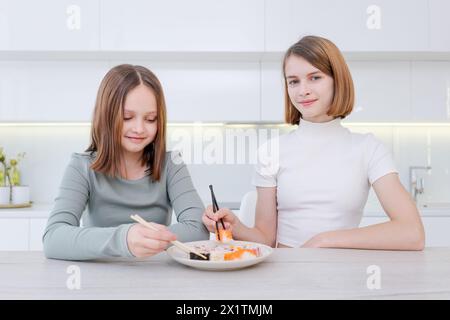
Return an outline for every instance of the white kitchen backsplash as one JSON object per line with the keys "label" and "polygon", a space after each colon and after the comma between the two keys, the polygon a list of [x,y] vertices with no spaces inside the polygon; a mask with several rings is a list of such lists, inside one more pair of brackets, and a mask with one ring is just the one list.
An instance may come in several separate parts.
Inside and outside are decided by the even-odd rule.
{"label": "white kitchen backsplash", "polygon": [[431,170],[424,170],[417,173],[418,177],[423,177],[425,182],[425,193],[419,196],[423,202],[450,202],[450,127],[438,127],[403,127],[394,129],[394,147],[395,159],[399,164],[400,173],[405,182],[408,175],[408,166],[430,166]]}
{"label": "white kitchen backsplash", "polygon": [[[293,128],[277,125],[250,125],[246,126],[230,125],[217,125],[198,127],[190,125],[168,127],[168,141],[169,149],[180,148],[180,141],[188,136],[192,144],[192,152],[184,154],[195,185],[204,203],[210,203],[209,184],[213,184],[219,202],[238,202],[245,193],[253,188],[250,182],[253,168],[251,154],[254,149],[247,141],[244,145],[247,154],[241,160],[236,156],[233,160],[227,159],[225,154],[207,158],[204,154],[211,154],[207,148],[211,146],[211,140],[223,138],[223,150],[230,146],[230,141],[226,139],[227,133],[233,135],[265,132],[269,139],[278,129],[280,134],[286,133]],[[0,146],[4,147],[8,155],[13,156],[20,152],[26,152],[26,156],[21,165],[23,183],[31,186],[31,197],[33,201],[49,203],[55,198],[62,175],[72,152],[81,152],[88,147],[90,127],[86,126],[28,126],[14,127],[0,126]],[[450,202],[450,126],[375,126],[346,125],[351,131],[364,133],[371,132],[382,141],[391,151],[400,174],[400,178],[405,187],[409,189],[409,165],[431,166],[432,170],[417,173],[425,178],[425,193],[420,196],[422,201],[437,202]],[[369,203],[377,203],[376,197],[372,191],[369,197]],[[240,148],[236,139],[234,149]],[[263,142],[264,138],[261,134],[258,141]],[[199,149],[202,153],[198,154]]]}

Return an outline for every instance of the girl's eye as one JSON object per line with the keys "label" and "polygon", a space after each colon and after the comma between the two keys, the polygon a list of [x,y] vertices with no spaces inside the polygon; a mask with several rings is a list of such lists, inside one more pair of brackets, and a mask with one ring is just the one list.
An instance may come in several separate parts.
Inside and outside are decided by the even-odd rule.
{"label": "girl's eye", "polygon": [[321,77],[319,76],[315,76],[311,77],[311,81],[312,79],[313,81],[321,79]]}
{"label": "girl's eye", "polygon": [[[157,120],[155,119],[148,119],[146,121],[150,122],[154,122]],[[127,121],[133,119],[131,118],[124,118],[124,121]]]}
{"label": "girl's eye", "polygon": [[292,86],[293,85],[298,83],[298,80],[291,80],[287,83]]}

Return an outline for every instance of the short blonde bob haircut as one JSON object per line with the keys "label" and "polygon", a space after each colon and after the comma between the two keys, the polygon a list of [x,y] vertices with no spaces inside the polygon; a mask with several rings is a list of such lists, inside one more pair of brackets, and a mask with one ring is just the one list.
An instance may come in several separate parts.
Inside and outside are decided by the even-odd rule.
{"label": "short blonde bob haircut", "polygon": [[334,93],[332,102],[329,110],[327,114],[336,118],[344,118],[352,112],[354,104],[354,87],[351,75],[348,67],[342,54],[335,44],[329,40],[318,36],[305,36],[289,48],[285,54],[283,61],[283,71],[285,87],[284,91],[285,95],[285,122],[291,124],[299,124],[300,120],[302,116],[298,109],[293,105],[288,95],[287,82],[285,70],[287,59],[292,55],[301,57],[320,70],[334,79]]}
{"label": "short blonde bob haircut", "polygon": [[157,104],[157,132],[154,141],[145,147],[143,151],[142,165],[147,165],[147,172],[152,180],[157,181],[160,179],[165,160],[166,146],[166,105],[163,90],[160,82],[153,72],[144,67],[127,64],[122,64],[113,68],[106,74],[101,83],[97,94],[91,130],[91,143],[87,150],[92,154],[96,152],[95,158],[91,166],[92,170],[99,172],[112,177],[120,176],[120,170],[123,164],[123,155],[121,141],[123,125],[123,107],[127,94],[133,89],[142,84],[149,88],[155,96]]}

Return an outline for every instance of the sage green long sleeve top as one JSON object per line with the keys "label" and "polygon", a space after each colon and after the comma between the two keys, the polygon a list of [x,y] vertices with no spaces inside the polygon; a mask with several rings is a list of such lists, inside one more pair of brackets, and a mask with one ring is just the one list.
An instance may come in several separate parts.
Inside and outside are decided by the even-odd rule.
{"label": "sage green long sleeve top", "polygon": [[[167,152],[160,181],[152,181],[149,176],[136,180],[128,180],[110,177],[94,171],[90,167],[95,155],[88,153],[74,153],[66,169],[51,213],[43,236],[44,252],[47,258],[71,260],[86,260],[110,257],[134,257],[127,246],[127,232],[134,222],[130,218],[130,214],[138,214],[146,220],[161,224],[166,225],[170,231],[177,235],[177,240],[183,242],[209,239],[209,233],[201,221],[204,206],[193,185],[189,173],[178,152]],[[176,215],[178,223],[170,225],[172,217],[172,208]],[[80,227],[81,217],[83,222]]]}

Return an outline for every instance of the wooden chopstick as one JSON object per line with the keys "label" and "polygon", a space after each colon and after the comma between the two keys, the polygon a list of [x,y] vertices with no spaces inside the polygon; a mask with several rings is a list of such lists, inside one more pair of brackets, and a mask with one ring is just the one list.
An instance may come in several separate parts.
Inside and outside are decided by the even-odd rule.
{"label": "wooden chopstick", "polygon": [[[188,246],[176,240],[175,241],[171,241],[172,244],[179,248],[183,251],[189,253],[193,253],[201,257],[206,260],[208,260],[208,258],[202,254],[195,251],[195,250]],[[159,230],[156,228],[148,222],[143,219],[143,218],[136,214],[137,215],[131,215],[130,218],[135,221],[152,230],[157,231]]]}

